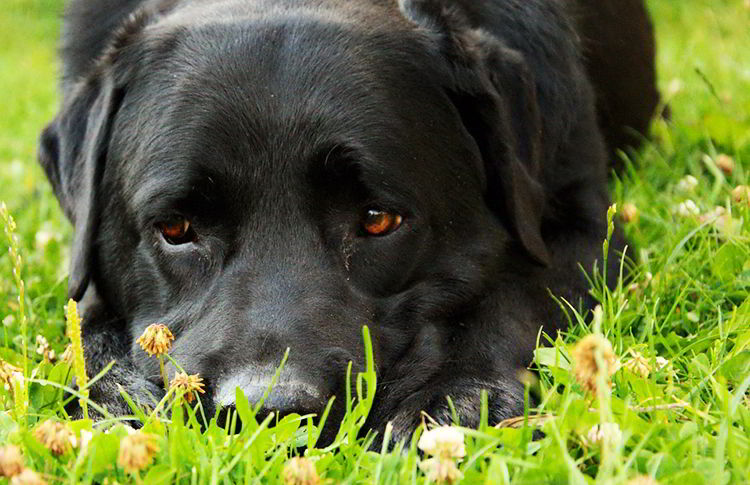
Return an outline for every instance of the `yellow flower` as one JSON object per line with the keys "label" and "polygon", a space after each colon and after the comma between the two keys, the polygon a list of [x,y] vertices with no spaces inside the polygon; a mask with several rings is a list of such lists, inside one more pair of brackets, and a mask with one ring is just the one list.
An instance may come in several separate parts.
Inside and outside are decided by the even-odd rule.
{"label": "yellow flower", "polygon": [[21,473],[13,477],[10,482],[10,485],[46,485],[46,482],[37,473],[30,469],[24,469]]}
{"label": "yellow flower", "polygon": [[461,480],[462,474],[452,459],[430,458],[419,463],[419,467],[426,475],[429,481],[439,484],[454,484]]}
{"label": "yellow flower", "polygon": [[24,466],[24,460],[20,449],[14,445],[6,445],[0,449],[0,476],[5,477],[12,477],[21,473]]}
{"label": "yellow flower", "polygon": [[[616,358],[611,345],[609,341],[600,334],[590,334],[579,341],[574,348],[572,352],[572,357],[574,361],[574,375],[579,384],[585,389],[591,392],[597,392],[597,377],[601,371],[607,380],[616,370]],[[603,368],[600,369],[596,359],[596,352],[599,352]]]}
{"label": "yellow flower", "polygon": [[178,373],[172,380],[170,387],[184,394],[185,399],[189,404],[195,399],[194,392],[205,393],[203,379],[197,374],[189,375],[185,373]]}
{"label": "yellow flower", "polygon": [[71,430],[64,424],[51,420],[47,420],[37,427],[34,431],[34,437],[42,444],[54,454],[59,456],[76,446],[76,441],[75,436]]}
{"label": "yellow flower", "polygon": [[171,343],[174,339],[174,337],[170,330],[163,324],[151,324],[146,328],[141,336],[137,340],[142,349],[150,355],[148,356],[167,354],[171,348]]}
{"label": "yellow flower", "polygon": [[422,434],[418,443],[418,448],[429,455],[436,456],[443,459],[453,459],[465,457],[464,437],[462,432],[457,428],[449,426],[442,426],[431,430],[427,430]]}
{"label": "yellow flower", "polygon": [[137,472],[145,468],[151,464],[154,454],[159,451],[159,447],[156,442],[156,436],[139,432],[137,432],[123,437],[120,444],[117,462],[119,466],[129,473]]}
{"label": "yellow flower", "polygon": [[658,481],[650,476],[646,475],[641,475],[634,478],[627,482],[627,485],[659,485]]}
{"label": "yellow flower", "polygon": [[627,223],[636,221],[638,218],[638,209],[636,205],[632,203],[625,203],[622,208],[621,215],[623,221]]}
{"label": "yellow flower", "polygon": [[287,462],[284,467],[281,474],[282,481],[286,485],[316,485],[320,483],[320,479],[317,473],[314,463],[308,459],[301,457],[294,457]]}

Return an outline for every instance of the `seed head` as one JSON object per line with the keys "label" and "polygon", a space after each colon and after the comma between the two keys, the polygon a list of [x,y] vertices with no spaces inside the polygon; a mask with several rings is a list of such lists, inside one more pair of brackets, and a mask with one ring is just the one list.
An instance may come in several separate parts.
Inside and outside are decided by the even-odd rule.
{"label": "seed head", "polygon": [[718,168],[720,168],[724,174],[729,176],[733,173],[735,166],[735,162],[733,158],[725,154],[721,154],[716,157],[715,162]]}
{"label": "seed head", "polygon": [[449,459],[436,458],[425,459],[419,463],[419,467],[426,475],[429,481],[434,482],[437,484],[452,484],[457,483],[462,479],[462,474],[453,460]]}
{"label": "seed head", "polygon": [[659,485],[658,481],[650,476],[646,475],[640,475],[628,481],[626,485]]}
{"label": "seed head", "polygon": [[10,485],[45,485],[48,483],[42,479],[37,473],[32,470],[27,468],[25,469],[19,474],[13,477],[10,482]]}
{"label": "seed head", "polygon": [[148,356],[167,354],[171,348],[171,343],[174,339],[174,337],[170,330],[163,324],[150,324],[145,330],[141,336],[137,340],[142,349],[150,355]]}
{"label": "seed head", "polygon": [[317,472],[314,463],[308,459],[301,457],[293,457],[285,465],[281,474],[282,482],[286,485],[317,485],[321,482]]}
{"label": "seed head", "polygon": [[446,459],[455,459],[465,457],[464,437],[462,432],[457,428],[449,426],[441,426],[431,430],[427,430],[422,434],[418,443],[418,447],[426,454]]}
{"label": "seed head", "polygon": [[742,203],[746,203],[750,202],[750,187],[746,185],[739,185],[732,190],[731,194],[734,201],[739,204]]}
{"label": "seed head", "polygon": [[19,368],[7,362],[0,360],[0,382],[3,386],[6,391],[10,391],[13,386],[13,380],[15,376],[22,375],[22,370]]}
{"label": "seed head", "polygon": [[59,422],[48,420],[38,426],[34,431],[34,437],[42,444],[54,454],[59,456],[76,446],[76,441],[75,436],[71,430],[65,425]]}
{"label": "seed head", "polygon": [[189,375],[185,373],[178,373],[173,379],[170,385],[170,387],[184,394],[186,402],[191,403],[195,399],[194,392],[205,393],[203,379],[197,374]]}
{"label": "seed head", "polygon": [[119,466],[129,473],[137,472],[145,468],[151,464],[154,454],[159,451],[159,447],[156,442],[156,436],[140,432],[127,435],[121,439],[117,461]]}
{"label": "seed head", "polygon": [[637,220],[639,215],[637,206],[632,203],[625,203],[622,207],[621,214],[622,220],[627,223],[633,222]]}
{"label": "seed head", "polygon": [[[585,389],[594,393],[597,391],[597,377],[601,371],[604,375],[606,381],[616,370],[616,358],[611,345],[609,341],[600,334],[590,334],[579,341],[574,348],[572,352],[572,357],[575,363],[574,370],[574,375],[579,384]],[[600,369],[596,359],[596,352],[599,352],[603,366],[604,367]]]}
{"label": "seed head", "polygon": [[24,460],[20,449],[14,445],[7,445],[0,448],[0,476],[5,477],[11,477],[20,474],[24,466]]}

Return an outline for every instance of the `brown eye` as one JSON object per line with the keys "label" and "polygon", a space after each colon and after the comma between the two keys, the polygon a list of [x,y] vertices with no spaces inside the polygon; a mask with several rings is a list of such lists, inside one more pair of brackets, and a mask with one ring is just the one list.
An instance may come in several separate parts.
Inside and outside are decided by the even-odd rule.
{"label": "brown eye", "polygon": [[158,223],[158,227],[164,238],[169,244],[178,245],[192,242],[195,238],[195,233],[192,228],[190,222],[186,219],[182,217],[175,217],[167,221]]}
{"label": "brown eye", "polygon": [[367,235],[376,236],[381,236],[386,235],[397,229],[401,224],[403,219],[401,215],[379,210],[372,209],[367,211],[363,220],[362,226]]}

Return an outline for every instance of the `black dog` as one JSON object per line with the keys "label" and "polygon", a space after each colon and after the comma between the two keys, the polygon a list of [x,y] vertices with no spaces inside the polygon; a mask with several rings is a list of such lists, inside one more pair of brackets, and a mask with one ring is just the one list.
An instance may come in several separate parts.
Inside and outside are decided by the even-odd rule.
{"label": "black dog", "polygon": [[[425,411],[442,423],[451,419],[446,397],[450,395],[464,425],[477,424],[481,389],[489,390],[492,422],[522,413],[524,391],[516,376],[529,362],[540,326],[552,334],[565,323],[551,294],[587,304],[587,285],[577,264],[591,270],[606,234],[608,155],[645,131],[656,103],[651,28],[641,1],[469,0],[75,0],[69,5],[63,34],[63,108],[41,137],[40,160],[66,213],[76,228],[68,292],[85,307],[85,347],[91,375],[115,357],[119,363],[91,394],[114,413],[130,412],[115,390],[118,382],[142,402],[161,395],[157,360],[147,358],[134,341],[149,323],[166,323],[176,336],[172,354],[190,373],[200,373],[209,384],[204,406],[232,406],[237,385],[254,401],[262,395],[287,346],[291,357],[265,407],[283,412],[320,412],[331,395],[338,396],[332,417],[341,418],[347,362],[363,368],[362,325],[371,326],[379,383],[368,426],[378,429],[392,420],[396,438],[408,437]],[[617,235],[613,250],[621,250],[625,241]]]}

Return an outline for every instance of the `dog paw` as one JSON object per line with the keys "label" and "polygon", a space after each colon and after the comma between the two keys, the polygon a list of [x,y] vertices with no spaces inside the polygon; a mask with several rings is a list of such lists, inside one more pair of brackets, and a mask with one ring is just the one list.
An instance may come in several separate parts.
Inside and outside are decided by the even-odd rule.
{"label": "dog paw", "polygon": [[[153,408],[164,395],[164,389],[139,375],[133,369],[119,368],[115,365],[108,373],[94,383],[89,389],[89,399],[99,407],[104,409],[110,416],[124,416],[133,415],[134,411],[122,396],[121,391],[125,393],[135,404],[142,408],[149,407]],[[66,412],[74,419],[83,419],[83,412],[78,399],[73,399],[66,407]],[[93,406],[88,406],[89,417],[95,420],[100,420],[106,417]]]}
{"label": "dog paw", "polygon": [[454,423],[454,413],[461,427],[475,428],[479,426],[481,413],[481,391],[487,390],[489,406],[488,412],[489,424],[493,425],[505,419],[523,414],[524,391],[522,385],[515,380],[504,379],[493,381],[467,379],[434,386],[426,386],[420,391],[403,400],[388,421],[392,423],[393,429],[391,438],[394,443],[400,441],[409,442],[414,431],[421,423],[443,425],[450,425]]}

